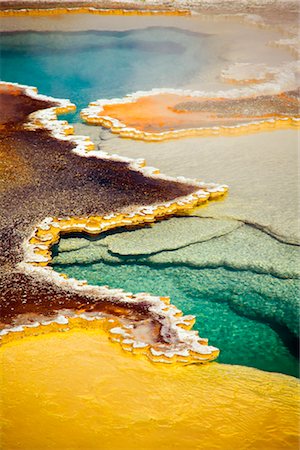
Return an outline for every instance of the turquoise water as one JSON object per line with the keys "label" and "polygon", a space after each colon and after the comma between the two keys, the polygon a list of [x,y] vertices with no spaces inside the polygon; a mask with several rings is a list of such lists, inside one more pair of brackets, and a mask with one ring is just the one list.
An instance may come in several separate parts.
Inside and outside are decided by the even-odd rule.
{"label": "turquoise water", "polygon": [[[176,28],[151,27],[145,29],[122,32],[105,31],[69,32],[21,32],[0,34],[1,68],[1,79],[5,81],[17,82],[38,87],[40,93],[61,98],[68,98],[77,105],[78,111],[86,106],[91,101],[101,98],[121,97],[137,90],[145,90],[163,87],[180,87],[199,73],[216,59],[211,49],[212,37],[205,35],[181,30]],[[77,120],[78,114],[72,120]]]}
{"label": "turquoise water", "polygon": [[[73,238],[68,246],[68,238],[63,238],[54,252],[54,267],[58,272],[62,272],[78,279],[85,279],[92,285],[108,285],[113,288],[121,288],[129,292],[149,292],[155,295],[170,296],[172,302],[186,314],[194,314],[197,318],[195,326],[201,336],[209,338],[209,343],[218,347],[221,351],[219,362],[250,366],[264,370],[278,372],[298,376],[297,343],[296,337],[290,330],[295,327],[294,321],[297,316],[297,307],[294,302],[298,287],[295,280],[279,279],[267,274],[259,274],[248,271],[229,270],[222,267],[216,268],[192,268],[182,264],[165,264],[153,263],[147,258],[122,257],[116,262],[112,262],[108,249],[101,245],[101,239],[93,240],[96,245],[84,247],[83,237],[77,241]],[[93,257],[99,253],[99,261],[91,263],[84,263],[92,253]]]}

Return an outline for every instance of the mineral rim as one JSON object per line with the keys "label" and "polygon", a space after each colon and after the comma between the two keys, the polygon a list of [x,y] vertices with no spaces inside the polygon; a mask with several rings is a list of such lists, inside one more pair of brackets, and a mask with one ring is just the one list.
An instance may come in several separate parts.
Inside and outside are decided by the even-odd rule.
{"label": "mineral rim", "polygon": [[122,137],[153,141],[190,136],[227,135],[256,132],[281,128],[296,127],[300,126],[299,103],[299,90],[290,91],[274,95],[260,95],[236,96],[236,91],[216,93],[211,97],[206,93],[198,91],[163,90],[155,89],[148,92],[138,92],[122,99],[100,100],[90,103],[89,107],[83,110],[81,114],[82,119],[91,124],[98,124],[108,128]]}
{"label": "mineral rim", "polygon": [[58,241],[61,233],[77,231],[92,234],[118,227],[139,225],[150,222],[187,210],[212,198],[223,196],[227,189],[225,185],[206,184],[182,178],[178,180],[159,175],[158,170],[144,166],[144,162],[124,159],[93,150],[93,143],[86,137],[72,136],[72,129],[67,122],[57,120],[55,115],[75,108],[67,100],[58,100],[38,95],[34,88],[5,83],[1,83],[1,153],[2,157],[1,184],[1,289],[3,340],[15,337],[26,328],[37,332],[38,325],[55,323],[61,326],[80,320],[104,319],[112,340],[120,342],[129,350],[142,347],[146,355],[152,360],[163,362],[201,362],[213,359],[218,355],[218,349],[207,345],[207,340],[200,338],[195,331],[189,331],[194,322],[193,316],[182,316],[182,312],[169,303],[169,299],[140,294],[135,296],[105,287],[97,288],[57,275],[48,264],[51,260],[51,246]]}

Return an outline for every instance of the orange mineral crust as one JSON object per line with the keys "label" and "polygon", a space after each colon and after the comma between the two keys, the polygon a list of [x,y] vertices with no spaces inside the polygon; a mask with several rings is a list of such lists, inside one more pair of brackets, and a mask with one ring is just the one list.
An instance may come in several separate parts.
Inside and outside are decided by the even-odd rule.
{"label": "orange mineral crust", "polygon": [[[15,9],[3,9],[0,13],[0,17],[15,16],[24,16],[29,15],[34,16],[72,14],[86,14],[109,15],[119,15],[123,16],[134,15],[168,15],[183,16],[190,15],[190,11],[186,9],[168,9],[161,5],[148,5],[144,4],[140,5],[137,4],[128,6],[128,3],[121,3],[112,5],[108,2],[96,3],[90,1],[91,7],[88,3],[80,2],[76,2],[70,3],[62,1],[59,2],[59,6],[54,2],[47,2],[36,5],[36,4],[30,2],[24,3],[22,2],[12,5],[10,1],[2,3],[9,8],[13,7]],[[39,5],[39,8],[34,7]]]}
{"label": "orange mineral crust", "polygon": [[265,95],[237,98],[207,98],[194,94],[186,95],[179,93],[150,93],[134,94],[121,100],[101,100],[90,104],[88,108],[82,111],[82,118],[87,122],[93,124],[99,124],[108,128],[124,137],[147,140],[158,140],[195,135],[238,134],[275,128],[282,128],[299,125],[299,97],[287,94],[273,95]]}
{"label": "orange mineral crust", "polygon": [[124,350],[134,353],[139,351],[150,360],[165,363],[178,363],[205,362],[217,358],[219,351],[191,329],[194,322],[194,316],[185,316],[164,297],[154,297],[147,293],[133,294],[106,287],[89,286],[84,282],[68,278],[55,272],[50,266],[52,245],[58,241],[62,233],[79,232],[96,234],[119,227],[140,226],[178,214],[185,213],[195,206],[223,196],[227,190],[227,186],[190,180],[184,178],[176,179],[159,174],[159,170],[145,166],[145,161],[112,156],[100,151],[95,151],[93,143],[85,136],[72,136],[73,128],[66,122],[57,120],[56,114],[75,109],[69,101],[53,99],[38,95],[33,88],[2,83],[0,91],[1,111],[0,115],[1,131],[0,149],[5,164],[1,168],[2,186],[0,212],[1,249],[0,296],[2,314],[0,335],[4,341],[19,338],[23,333],[33,332],[57,325],[65,331],[78,322],[105,321],[105,330],[114,342],[118,342]]}

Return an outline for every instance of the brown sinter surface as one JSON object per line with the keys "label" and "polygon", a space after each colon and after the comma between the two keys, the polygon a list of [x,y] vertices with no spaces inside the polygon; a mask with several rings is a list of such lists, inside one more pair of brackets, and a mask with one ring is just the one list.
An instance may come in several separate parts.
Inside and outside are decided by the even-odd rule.
{"label": "brown sinter surface", "polygon": [[127,163],[98,159],[94,157],[84,158],[72,153],[75,143],[57,140],[47,130],[41,129],[35,131],[23,129],[22,124],[28,122],[28,114],[36,110],[52,107],[53,103],[36,100],[14,89],[10,90],[1,89],[0,98],[1,107],[0,118],[0,152],[1,156],[0,177],[0,294],[3,326],[20,322],[21,317],[41,315],[51,316],[58,310],[69,308],[99,311],[136,321],[144,320],[156,322],[155,331],[157,341],[161,339],[159,332],[159,318],[148,311],[147,304],[136,305],[120,303],[117,298],[95,298],[72,292],[67,289],[38,278],[36,274],[29,275],[21,272],[17,265],[23,258],[22,243],[30,234],[36,225],[46,217],[60,217],[102,215],[113,212],[128,211],[139,206],[165,202],[191,193],[199,189],[195,186],[155,178],[146,177],[141,173],[130,169]]}

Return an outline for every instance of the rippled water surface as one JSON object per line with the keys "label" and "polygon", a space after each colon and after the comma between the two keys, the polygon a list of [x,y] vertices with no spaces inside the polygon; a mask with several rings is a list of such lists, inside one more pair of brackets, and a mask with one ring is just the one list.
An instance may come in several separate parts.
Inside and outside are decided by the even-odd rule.
{"label": "rippled water surface", "polygon": [[1,69],[1,78],[6,81],[10,81],[37,86],[40,92],[55,97],[67,98],[76,103],[79,111],[91,101],[100,98],[108,98],[123,96],[134,91],[165,87],[180,87],[187,81],[200,74],[203,69],[207,69],[208,64],[213,64],[216,58],[211,50],[212,37],[208,35],[185,31],[176,28],[160,27],[152,27],[144,29],[120,32],[106,31],[66,32],[21,32],[0,34],[0,43],[2,64]]}
{"label": "rippled water surface", "polygon": [[[218,347],[221,351],[219,362],[250,366],[269,371],[279,372],[297,376],[298,372],[296,337],[290,330],[298,326],[293,323],[296,316],[295,297],[297,293],[297,284],[295,280],[277,278],[267,274],[259,274],[244,270],[230,270],[223,267],[213,268],[193,268],[183,264],[155,264],[145,257],[139,258],[127,256],[113,262],[108,250],[101,244],[101,239],[92,241],[93,245],[86,246],[85,239],[73,240],[70,246],[67,238],[63,238],[58,248],[55,248],[54,269],[79,279],[85,279],[92,285],[108,285],[113,288],[121,288],[130,292],[149,292],[156,295],[170,296],[172,302],[186,314],[194,314],[197,318],[195,326],[201,336],[209,338],[209,343]],[[59,253],[59,248],[66,250]]]}

